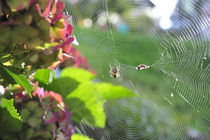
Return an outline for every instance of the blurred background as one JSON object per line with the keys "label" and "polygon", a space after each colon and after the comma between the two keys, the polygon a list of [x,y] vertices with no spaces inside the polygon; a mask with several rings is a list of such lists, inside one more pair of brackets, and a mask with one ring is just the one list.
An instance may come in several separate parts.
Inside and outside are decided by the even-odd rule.
{"label": "blurred background", "polygon": [[[69,16],[69,21],[73,23],[74,27],[74,35],[77,39],[79,45],[74,47],[80,50],[82,54],[86,59],[91,68],[96,71],[97,75],[96,81],[104,81],[113,83],[117,85],[123,85],[131,89],[136,93],[136,97],[127,99],[111,101],[107,102],[104,106],[107,118],[105,129],[97,128],[94,129],[88,126],[77,124],[77,132],[87,135],[97,140],[104,139],[116,140],[163,139],[210,139],[210,88],[209,84],[210,58],[210,1],[208,0],[66,0],[66,12]],[[110,78],[110,65],[113,67],[120,67],[120,77],[116,79]],[[135,67],[141,64],[145,64],[150,66],[150,68],[142,71],[136,71]],[[70,61],[64,64],[69,65]]]}

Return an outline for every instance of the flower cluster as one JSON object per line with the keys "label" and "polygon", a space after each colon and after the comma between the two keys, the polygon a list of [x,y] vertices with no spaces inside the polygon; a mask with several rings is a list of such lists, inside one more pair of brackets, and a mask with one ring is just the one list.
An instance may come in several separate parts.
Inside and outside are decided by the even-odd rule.
{"label": "flower cluster", "polygon": [[[26,131],[33,130],[30,134],[31,135],[27,134],[28,139],[29,138],[34,139],[38,137],[54,139],[59,136],[60,137],[61,136],[65,139],[70,139],[72,134],[74,133],[74,130],[72,125],[71,124],[71,113],[67,108],[63,101],[61,95],[52,91],[44,91],[44,89],[38,86],[38,82],[36,82],[35,84],[34,82],[34,87],[33,98],[31,99],[28,95],[24,95],[23,92],[24,90],[20,87],[16,88],[16,92],[14,96],[15,102],[16,102],[16,106],[20,112],[23,123],[24,126],[22,131]],[[18,108],[18,104],[20,105]]]}
{"label": "flower cluster", "polygon": [[0,32],[1,36],[0,41],[0,62],[5,65],[9,65],[14,66],[21,69],[26,69],[35,70],[39,68],[49,68],[54,69],[62,62],[66,59],[70,58],[71,43],[75,40],[72,36],[73,26],[68,22],[69,16],[63,13],[64,7],[64,3],[60,0],[22,0],[18,1],[14,0],[2,0],[0,3],[0,21]]}
{"label": "flower cluster", "polygon": [[70,122],[71,114],[71,113],[66,107],[62,99],[61,95],[52,91],[44,91],[44,89],[39,87],[37,82],[34,84],[35,90],[32,96],[38,96],[43,107],[45,111],[45,116],[44,114],[43,118],[47,124],[56,124],[57,122],[58,126],[54,129],[53,133],[55,137],[58,133],[57,130],[62,130],[66,139],[70,139],[71,136],[74,132],[73,128]]}

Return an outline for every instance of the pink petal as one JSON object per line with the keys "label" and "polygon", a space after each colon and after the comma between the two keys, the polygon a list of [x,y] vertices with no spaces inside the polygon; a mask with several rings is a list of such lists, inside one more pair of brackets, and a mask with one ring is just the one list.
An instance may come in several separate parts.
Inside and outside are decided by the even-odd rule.
{"label": "pink petal", "polygon": [[57,101],[57,102],[62,103],[63,103],[62,96],[59,94],[52,91],[48,91],[50,92],[44,92],[44,97],[51,97]]}
{"label": "pink petal", "polygon": [[67,27],[67,31],[69,35],[72,35],[73,30],[73,26],[70,24],[68,24]]}
{"label": "pink petal", "polygon": [[59,14],[57,15],[51,20],[51,24],[52,24],[61,19],[62,17],[63,19],[63,14]]}
{"label": "pink petal", "polygon": [[64,7],[64,3],[63,2],[59,0],[55,0],[52,10],[53,14],[58,14],[63,12]]}
{"label": "pink petal", "polygon": [[38,86],[38,82],[36,82],[35,84],[34,82],[35,91],[33,92],[33,96],[36,96],[37,95],[42,103],[42,99],[44,95],[44,88],[42,88]]}

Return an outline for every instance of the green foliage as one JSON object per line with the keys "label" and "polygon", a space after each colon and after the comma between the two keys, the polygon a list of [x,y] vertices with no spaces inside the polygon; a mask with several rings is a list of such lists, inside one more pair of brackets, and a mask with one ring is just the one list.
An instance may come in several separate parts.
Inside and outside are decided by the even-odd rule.
{"label": "green foliage", "polygon": [[16,69],[17,68],[5,66],[4,67],[1,63],[0,67],[1,75],[4,79],[4,80],[8,81],[8,83],[14,84],[14,82],[18,84],[24,88],[31,97],[31,93],[30,93],[32,89],[32,87],[27,78]]}
{"label": "green foliage", "polygon": [[[76,120],[77,121],[81,121],[81,119],[84,123],[92,125],[92,126],[105,127],[105,114],[103,108],[103,104],[104,102],[100,100],[100,95],[97,91],[96,89],[91,82],[84,82],[79,85],[77,89],[72,92],[67,98],[66,104],[67,103],[72,112],[72,119]],[[75,103],[75,99],[79,100],[80,101],[79,103]],[[88,113],[90,114],[87,114]]]}
{"label": "green foliage", "polygon": [[7,82],[11,84],[15,84],[16,83],[14,79],[9,75],[11,74],[7,74],[9,73],[4,69],[5,68],[0,65],[0,73],[1,77],[7,81]]}
{"label": "green foliage", "polygon": [[53,80],[53,82],[49,84],[46,88],[49,92],[51,90],[62,95],[63,98],[65,99],[66,96],[74,90],[76,89],[79,83],[73,79],[72,79],[68,77],[61,77],[61,78]]}
{"label": "green foliage", "polygon": [[50,75],[50,70],[48,69],[38,69],[36,72],[35,76],[34,74],[34,79],[35,81],[39,81],[40,83],[47,84],[49,83]]}
{"label": "green foliage", "polygon": [[1,101],[0,112],[0,135],[2,135],[6,134],[10,132],[17,132],[21,130],[22,126],[21,119],[18,113],[17,112],[17,111],[13,105],[14,100],[13,99],[9,100],[3,98]]}
{"label": "green foliage", "polygon": [[24,88],[25,88],[25,89],[30,96],[31,96],[31,93],[30,93],[32,89],[32,87],[28,80],[24,75],[17,73],[15,73],[9,70],[8,68],[4,67],[4,68],[8,73],[16,82],[16,83],[20,85]]}
{"label": "green foliage", "polygon": [[61,74],[61,77],[69,77],[76,80],[76,81],[80,82],[84,82],[90,80],[92,80],[95,76],[91,73],[83,69],[77,68],[67,68],[63,70]]}
{"label": "green foliage", "polygon": [[72,114],[72,119],[77,121],[81,121],[87,124],[94,126],[101,127],[105,127],[105,115],[103,107],[104,102],[107,100],[113,99],[117,99],[134,96],[135,94],[127,89],[120,86],[116,86],[109,84],[105,83],[101,83],[95,84],[91,81],[94,77],[95,76],[88,71],[81,69],[71,68],[67,68],[62,71],[61,76],[62,77],[70,77],[80,82],[79,86],[72,92],[67,96],[66,102],[71,110],[73,115]]}
{"label": "green foliage", "polygon": [[[44,77],[46,70],[39,70],[35,75],[35,80],[45,83],[44,85],[45,89],[46,90],[50,91],[51,90],[62,95],[64,101],[68,106],[70,109],[72,113],[72,119],[79,122],[83,122],[83,123],[91,126],[104,128],[105,126],[105,122],[106,118],[103,107],[104,102],[108,100],[115,99],[119,99],[129,97],[131,97],[135,95],[133,92],[121,86],[116,86],[106,83],[93,83],[92,81],[94,77],[94,75],[88,71],[78,68],[65,68],[61,73],[61,77],[57,79],[54,79],[51,83],[47,84],[47,81]],[[48,75],[48,71],[46,75]]]}
{"label": "green foliage", "polygon": [[74,134],[71,136],[71,140],[93,140],[93,139],[83,135],[78,134]]}
{"label": "green foliage", "polygon": [[[48,96],[46,98],[42,96],[43,88],[38,88],[42,86],[48,90],[53,90],[61,94],[65,97],[74,91],[77,87],[80,81],[76,78],[65,77],[56,79],[51,83],[51,71],[47,69],[43,70],[37,70],[40,68],[47,68],[54,69],[62,62],[68,58],[63,56],[70,53],[71,44],[74,39],[72,35],[73,30],[73,26],[68,23],[68,16],[63,12],[64,4],[62,1],[51,1],[47,0],[41,1],[21,0],[17,1],[13,0],[0,0],[0,35],[1,33],[0,42],[0,82],[1,88],[4,88],[5,92],[0,101],[1,104],[0,109],[0,139],[43,139],[51,139],[52,133],[43,130],[46,124],[42,124],[46,121],[43,117],[46,110],[49,112],[58,113],[58,108],[62,113],[65,112],[58,107],[45,107],[44,101],[47,105],[58,101],[62,107],[63,105],[62,98],[57,93],[51,92],[44,92],[44,96]],[[24,88],[31,97],[31,91],[41,96],[30,99],[23,93],[25,92],[20,86]],[[13,100],[6,100],[5,97],[10,98],[15,98],[15,104],[17,109],[16,111],[13,105]],[[59,126],[54,126],[53,132],[57,129],[65,129],[59,123]],[[30,77],[35,71],[36,73],[33,81]],[[29,81],[33,82],[34,87],[33,89]],[[21,113],[22,121],[17,111],[17,110]],[[39,87],[37,87],[36,81],[39,81]],[[103,113],[102,103],[100,106]],[[69,121],[66,127],[70,125]],[[50,102],[53,100],[57,100],[54,102]],[[55,125],[55,122],[49,122],[52,123]],[[85,77],[89,79],[91,77]]]}
{"label": "green foliage", "polygon": [[17,112],[17,111],[13,105],[14,100],[12,99],[8,100],[3,98],[1,101],[2,102],[1,105],[2,108],[6,108],[7,110],[13,118],[15,118],[19,120],[21,120],[21,118]]}
{"label": "green foliage", "polygon": [[100,90],[100,95],[101,95],[103,99],[108,100],[113,99],[117,99],[129,97],[135,96],[135,94],[131,91],[121,86],[115,86],[111,84],[107,83],[98,83],[94,85],[99,92]]}

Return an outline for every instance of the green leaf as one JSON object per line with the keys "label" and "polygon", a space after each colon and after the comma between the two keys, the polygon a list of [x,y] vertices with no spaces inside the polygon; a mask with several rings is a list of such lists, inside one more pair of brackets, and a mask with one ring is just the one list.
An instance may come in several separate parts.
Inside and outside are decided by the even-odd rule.
{"label": "green leaf", "polygon": [[[32,87],[28,80],[25,76],[21,74],[13,67],[9,67],[3,66],[2,68],[7,72],[7,76],[9,74],[14,80],[17,84],[21,85],[27,92],[31,97],[31,93],[30,93],[32,89]],[[5,80],[7,80],[6,78]]]}
{"label": "green leaf", "polygon": [[79,83],[73,79],[72,79],[68,77],[61,77],[63,78],[56,79],[51,83],[47,86],[46,85],[46,89],[49,90],[47,91],[52,90],[57,93],[61,94],[64,100],[65,100],[66,96],[70,94],[72,91],[76,89]]}
{"label": "green leaf", "polygon": [[77,97],[71,97],[70,99],[66,100],[66,102],[68,106],[71,110],[72,114],[73,114],[71,119],[78,122],[84,121],[82,122],[91,126],[95,126],[95,120],[94,116],[93,116],[91,111],[86,105],[84,101]]}
{"label": "green leaf", "polygon": [[48,84],[50,79],[50,70],[48,69],[41,69],[37,70],[36,74],[34,76],[34,80],[37,81],[42,82],[40,83]]}
{"label": "green leaf", "polygon": [[120,86],[116,86],[111,84],[105,83],[96,83],[98,84],[94,84],[94,85],[99,92],[103,99],[107,100],[116,99],[131,97],[135,96],[135,95],[131,90],[124,88],[126,87]]}
{"label": "green leaf", "polygon": [[92,126],[101,127],[105,127],[105,115],[103,107],[104,100],[103,102],[100,98],[100,96],[96,89],[91,82],[84,82],[80,84],[77,89],[75,89],[72,93],[68,95],[66,102],[70,109],[71,109],[72,115],[72,119],[79,122],[82,121],[82,122]]}
{"label": "green leaf", "polygon": [[83,135],[79,134],[74,134],[71,136],[71,140],[93,140],[93,139]]}
{"label": "green leaf", "polygon": [[21,120],[21,116],[20,118],[19,113],[17,113],[17,111],[13,105],[14,100],[12,99],[8,100],[4,98],[0,101],[2,101],[1,106],[2,108],[6,108],[7,110],[13,118],[15,118],[19,120]]}
{"label": "green leaf", "polygon": [[3,98],[1,101],[2,102],[0,108],[0,135],[7,134],[5,133],[12,132],[16,132],[20,131],[22,127],[21,118],[17,112],[17,111],[13,105],[14,100],[13,99],[9,100]]}
{"label": "green leaf", "polygon": [[1,77],[9,83],[12,84],[16,84],[15,80],[12,78],[4,68],[0,66],[0,73]]}
{"label": "green leaf", "polygon": [[94,79],[95,76],[93,74],[86,70],[78,68],[68,68],[64,69],[61,73],[61,77],[69,77],[79,82],[83,82],[88,81]]}

